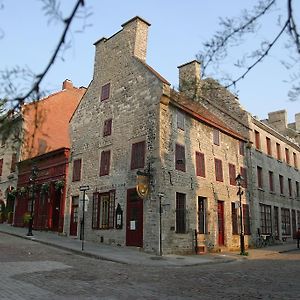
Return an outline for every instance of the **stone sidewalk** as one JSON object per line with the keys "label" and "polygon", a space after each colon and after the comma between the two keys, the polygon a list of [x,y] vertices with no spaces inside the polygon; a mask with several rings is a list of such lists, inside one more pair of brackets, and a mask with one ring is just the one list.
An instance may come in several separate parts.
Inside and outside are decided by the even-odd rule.
{"label": "stone sidewalk", "polygon": [[127,247],[113,246],[100,243],[96,243],[85,241],[82,244],[82,241],[78,239],[59,235],[53,232],[39,231],[33,230],[34,236],[30,237],[26,236],[27,232],[27,228],[14,227],[7,224],[0,224],[0,232],[48,245],[85,256],[124,264],[130,264],[150,266],[188,266],[231,262],[240,259],[257,259],[277,253],[292,251],[297,251],[296,243],[288,243],[260,249],[248,249],[249,256],[240,256],[239,253],[233,252],[229,252],[199,255],[169,255],[157,256],[153,254],[146,253],[134,247]]}

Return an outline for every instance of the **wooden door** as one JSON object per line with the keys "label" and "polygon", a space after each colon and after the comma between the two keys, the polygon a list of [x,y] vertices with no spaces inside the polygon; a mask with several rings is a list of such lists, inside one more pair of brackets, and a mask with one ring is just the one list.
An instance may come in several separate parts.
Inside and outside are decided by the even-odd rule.
{"label": "wooden door", "polygon": [[224,202],[222,201],[218,201],[218,244],[219,246],[223,246],[224,244]]}
{"label": "wooden door", "polygon": [[70,235],[73,236],[77,236],[78,225],[79,207],[79,197],[77,196],[73,197],[72,198],[71,212],[70,219]]}
{"label": "wooden door", "polygon": [[129,246],[143,247],[143,199],[139,198],[137,194],[135,189],[131,189],[127,191],[127,204],[126,227],[126,245]]}
{"label": "wooden door", "polygon": [[54,231],[58,231],[60,218],[60,212],[61,196],[61,191],[59,190],[54,192],[54,201],[52,209],[53,209],[52,214],[52,230]]}

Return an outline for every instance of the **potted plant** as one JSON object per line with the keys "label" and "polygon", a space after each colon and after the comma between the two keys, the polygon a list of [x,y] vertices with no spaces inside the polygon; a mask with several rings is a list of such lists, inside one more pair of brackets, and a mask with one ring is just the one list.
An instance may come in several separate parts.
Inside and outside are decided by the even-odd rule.
{"label": "potted plant", "polygon": [[64,185],[65,184],[63,180],[59,180],[55,182],[55,190],[58,191],[63,189]]}

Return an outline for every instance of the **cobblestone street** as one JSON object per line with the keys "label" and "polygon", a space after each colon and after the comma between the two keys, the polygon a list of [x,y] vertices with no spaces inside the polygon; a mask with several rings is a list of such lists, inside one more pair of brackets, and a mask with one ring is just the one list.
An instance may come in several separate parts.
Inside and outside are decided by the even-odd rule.
{"label": "cobblestone street", "polygon": [[295,250],[290,252],[265,256],[258,259],[240,259],[230,263],[208,264],[199,266],[179,267],[154,267],[129,265],[88,258],[41,244],[0,233],[0,299],[135,299],[299,299],[300,289],[299,273],[300,269],[300,251]]}

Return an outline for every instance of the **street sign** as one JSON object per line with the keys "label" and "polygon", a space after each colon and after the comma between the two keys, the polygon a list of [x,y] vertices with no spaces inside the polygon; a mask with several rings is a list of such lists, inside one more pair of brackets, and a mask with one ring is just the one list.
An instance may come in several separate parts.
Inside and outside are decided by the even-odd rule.
{"label": "street sign", "polygon": [[80,186],[79,189],[80,191],[84,191],[89,190],[89,186],[87,185],[83,185],[85,186]]}

